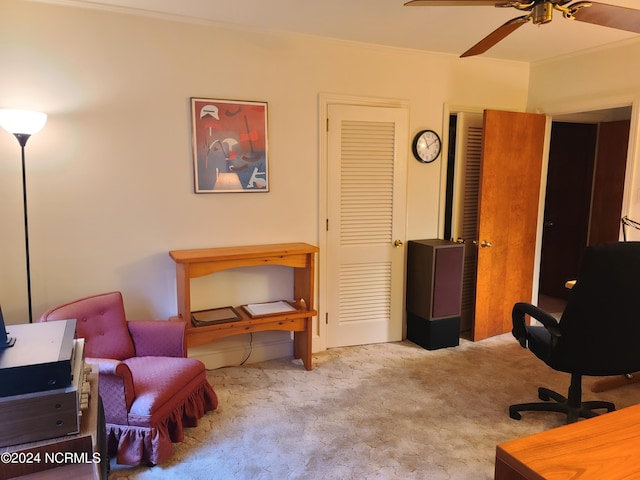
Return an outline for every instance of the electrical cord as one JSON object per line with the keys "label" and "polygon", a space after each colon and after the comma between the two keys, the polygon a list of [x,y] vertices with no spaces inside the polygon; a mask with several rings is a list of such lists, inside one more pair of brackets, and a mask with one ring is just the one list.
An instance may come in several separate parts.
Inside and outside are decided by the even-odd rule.
{"label": "electrical cord", "polygon": [[249,333],[250,337],[249,346],[249,351],[246,357],[240,364],[240,366],[244,365],[245,363],[250,357],[252,353],[253,347],[252,345],[253,341],[253,333]]}
{"label": "electrical cord", "polygon": [[[247,362],[251,355],[253,350],[253,333],[249,333],[249,351],[245,358],[240,362],[238,366],[242,366]],[[220,367],[214,368],[208,368],[205,370],[210,371],[214,371],[233,366],[237,365],[225,365]]]}

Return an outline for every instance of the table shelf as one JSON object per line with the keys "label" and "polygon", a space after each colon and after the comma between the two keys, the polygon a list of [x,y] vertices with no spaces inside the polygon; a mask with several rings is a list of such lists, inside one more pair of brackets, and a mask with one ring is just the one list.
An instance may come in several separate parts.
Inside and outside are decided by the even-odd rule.
{"label": "table shelf", "polygon": [[242,319],[223,323],[193,327],[191,320],[191,304],[190,283],[191,279],[216,273],[224,270],[241,267],[276,265],[292,267],[294,271],[293,298],[297,301],[304,300],[304,305],[314,306],[315,255],[318,251],[317,247],[304,243],[279,244],[182,250],[173,250],[168,253],[176,264],[176,279],[178,315],[170,320],[185,321],[187,325],[187,345],[192,347],[205,344],[224,337],[246,333],[269,330],[294,331],[294,356],[302,360],[307,371],[312,369],[311,359],[312,319],[318,312],[312,309],[303,309],[265,316],[250,317],[242,307],[235,308]]}

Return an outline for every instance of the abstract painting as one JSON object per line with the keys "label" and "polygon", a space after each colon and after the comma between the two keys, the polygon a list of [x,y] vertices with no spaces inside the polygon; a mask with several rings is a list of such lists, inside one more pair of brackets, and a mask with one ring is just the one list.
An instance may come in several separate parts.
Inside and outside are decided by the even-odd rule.
{"label": "abstract painting", "polygon": [[269,191],[268,165],[267,118],[267,103],[263,102],[191,98],[194,175],[195,193],[265,192]]}

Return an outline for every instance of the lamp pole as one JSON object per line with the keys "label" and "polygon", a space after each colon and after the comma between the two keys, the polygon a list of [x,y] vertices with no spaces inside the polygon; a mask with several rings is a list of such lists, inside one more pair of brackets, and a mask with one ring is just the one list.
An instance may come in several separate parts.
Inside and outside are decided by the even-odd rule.
{"label": "lamp pole", "polygon": [[26,273],[28,308],[28,315],[29,323],[33,323],[32,300],[31,285],[30,262],[29,234],[28,227],[27,189],[26,182],[25,146],[31,135],[28,134],[14,134],[20,144],[21,150],[22,176],[23,205],[24,219],[25,241]]}
{"label": "lamp pole", "polygon": [[29,323],[33,323],[31,283],[28,223],[27,195],[26,176],[25,147],[28,139],[43,128],[48,117],[43,113],[24,110],[18,110],[0,109],[0,126],[15,136],[19,143],[21,148],[22,176],[23,204],[25,237],[26,276],[27,282],[28,314]]}

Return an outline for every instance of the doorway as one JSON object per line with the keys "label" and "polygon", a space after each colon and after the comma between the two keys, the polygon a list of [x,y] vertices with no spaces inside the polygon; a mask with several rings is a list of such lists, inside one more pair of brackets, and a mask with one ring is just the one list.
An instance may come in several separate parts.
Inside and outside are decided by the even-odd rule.
{"label": "doorway", "polygon": [[[501,334],[511,330],[511,310],[516,302],[531,299],[533,295],[538,217],[542,171],[547,125],[547,115],[518,112],[512,112],[486,109],[480,116],[458,111],[455,127],[459,137],[450,143],[456,150],[452,164],[448,164],[448,174],[452,172],[455,178],[447,181],[448,188],[445,212],[452,217],[448,220],[451,238],[466,244],[461,327],[464,331],[471,327],[470,335],[474,341]],[[471,298],[469,308],[465,308],[464,298]],[[472,317],[470,322],[464,317],[468,310]],[[467,268],[467,259],[475,261],[475,265],[469,262],[472,269]],[[479,117],[477,122],[468,117]],[[472,259],[468,253],[476,253]]]}
{"label": "doorway", "polygon": [[552,122],[544,213],[539,286],[539,298],[567,299],[569,290],[565,286],[566,281],[576,277],[583,251],[587,244],[595,163],[595,152],[598,130],[598,125],[594,123]]}
{"label": "doorway", "polygon": [[566,286],[566,282],[576,278],[584,250],[588,245],[618,240],[620,236],[621,218],[631,114],[631,106],[553,117],[550,146],[541,252],[538,305],[548,312],[559,314],[563,311],[570,291]]}
{"label": "doorway", "polygon": [[[585,199],[581,202],[586,213],[580,214],[585,218],[573,228],[579,232],[578,243],[569,243],[569,236],[560,236],[555,241],[547,237],[543,240],[544,234],[540,234],[538,248],[540,252],[536,271],[533,279],[535,284],[533,301],[537,300],[539,306],[551,312],[562,312],[568,292],[564,282],[575,277],[582,251],[590,243],[596,243],[604,238],[614,242],[619,238],[622,201],[625,180],[624,173],[620,176],[619,168],[613,168],[617,173],[603,176],[608,180],[599,180],[596,167],[598,157],[603,155],[598,149],[608,152],[611,147],[603,147],[609,140],[603,141],[599,134],[603,125],[613,125],[617,133],[611,137],[614,145],[624,145],[624,152],[618,152],[617,157],[623,159],[615,163],[626,167],[629,129],[632,107],[626,106],[573,114],[554,115],[551,133],[553,133],[553,125],[564,123],[595,125],[595,139],[591,144],[593,163],[584,180],[588,188]],[[448,139],[448,165],[446,171],[446,177],[443,181],[447,194],[443,209],[443,227],[444,238],[457,239],[456,228],[452,219],[452,192],[460,166],[456,161],[456,149],[460,144],[460,136],[463,135],[460,118],[465,109],[461,109],[456,113],[450,109]],[[539,291],[543,255],[547,260],[551,256],[549,248],[571,251],[574,259],[572,269],[559,274],[562,279],[556,292],[550,295]],[[599,218],[608,217],[613,219],[613,228],[609,223],[603,238],[594,226],[599,226],[604,222],[595,219],[594,199],[597,191],[605,193],[604,198],[617,197],[617,200],[604,209],[609,212]],[[461,322],[461,335],[466,338],[470,337],[470,321]],[[566,179],[567,174],[574,180],[575,171],[561,171],[559,177]],[[472,281],[472,292],[468,294],[470,306],[474,302],[475,285]],[[620,126],[617,122],[623,122],[625,135],[622,141],[619,136]],[[569,209],[569,215],[577,215],[575,210]],[[594,190],[598,182],[605,186]],[[581,137],[572,141],[581,142]],[[580,194],[574,193],[572,200]],[[546,253],[542,251],[542,244],[546,249]],[[602,167],[600,173],[607,172]],[[465,275],[465,283],[469,282]],[[615,189],[615,195],[610,194]]]}

